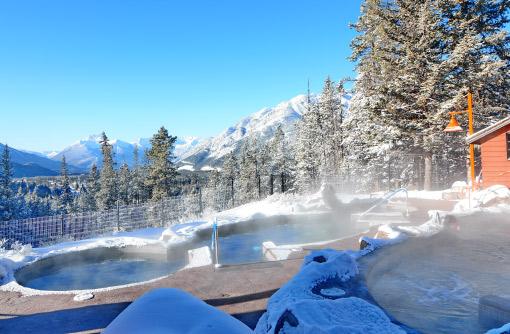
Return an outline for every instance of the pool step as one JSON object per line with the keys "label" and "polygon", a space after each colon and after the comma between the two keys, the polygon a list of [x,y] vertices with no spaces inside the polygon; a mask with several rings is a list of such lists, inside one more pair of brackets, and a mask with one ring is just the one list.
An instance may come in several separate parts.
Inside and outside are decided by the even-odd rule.
{"label": "pool step", "polygon": [[497,328],[502,326],[510,322],[510,300],[494,295],[483,296],[483,297],[479,299],[479,321],[484,325],[489,328]]}
{"label": "pool step", "polygon": [[405,218],[402,212],[379,212],[367,214],[360,219],[361,214],[351,214],[351,221],[355,223],[357,229],[364,229],[369,228],[372,226],[388,224],[408,224],[409,220]]}

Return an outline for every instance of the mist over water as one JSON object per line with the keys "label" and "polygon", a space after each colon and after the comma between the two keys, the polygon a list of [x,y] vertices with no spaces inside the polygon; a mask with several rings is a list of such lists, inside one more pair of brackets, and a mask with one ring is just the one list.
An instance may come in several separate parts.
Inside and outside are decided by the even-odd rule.
{"label": "mist over water", "polygon": [[374,256],[366,259],[373,265],[367,274],[367,284],[372,295],[380,305],[401,322],[425,333],[485,333],[488,329],[478,323],[478,302],[481,297],[492,294],[510,299],[510,244],[508,240],[510,229],[510,219],[502,215],[480,215],[475,217],[461,217],[458,222],[448,223],[444,231],[434,237],[409,240],[401,244],[382,249]]}
{"label": "mist over water", "polygon": [[186,265],[184,258],[182,260],[166,261],[166,254],[158,256],[147,254],[125,254],[115,248],[107,248],[105,249],[97,249],[55,256],[55,257],[39,261],[16,272],[15,276],[18,284],[34,289],[60,291],[94,289],[140,282],[168,275],[178,270]]}
{"label": "mist over water", "polygon": [[[261,247],[263,242],[271,241],[278,245],[288,245],[309,243],[337,239],[355,234],[355,227],[351,224],[348,216],[337,215],[333,214],[324,214],[316,215],[278,216],[254,220],[249,222],[219,227],[219,242],[220,258],[221,262],[226,263],[260,262],[265,260],[263,256],[263,252]],[[196,247],[206,246],[211,244],[211,240],[207,239],[200,242]]]}

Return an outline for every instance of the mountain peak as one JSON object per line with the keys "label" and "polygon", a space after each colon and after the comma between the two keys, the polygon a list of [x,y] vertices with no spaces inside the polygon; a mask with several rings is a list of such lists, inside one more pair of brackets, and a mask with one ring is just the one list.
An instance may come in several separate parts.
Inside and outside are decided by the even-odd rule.
{"label": "mountain peak", "polygon": [[90,135],[86,138],[81,140],[82,141],[88,141],[97,142],[97,143],[101,141],[102,137],[102,134],[92,134],[94,135]]}
{"label": "mountain peak", "polygon": [[[295,136],[295,125],[308,108],[308,95],[301,94],[287,101],[281,102],[274,108],[266,107],[254,113],[243,118],[238,122],[222,131],[218,136],[206,139],[181,156],[177,162],[184,165],[189,164],[194,165],[195,170],[220,166],[225,156],[231,152],[237,153],[248,139],[249,141],[256,140],[259,145],[266,143],[272,138],[278,126],[281,126],[287,140],[292,141]],[[310,102],[313,103],[319,100],[320,94],[310,94]],[[348,96],[342,98],[342,103],[347,106]]]}

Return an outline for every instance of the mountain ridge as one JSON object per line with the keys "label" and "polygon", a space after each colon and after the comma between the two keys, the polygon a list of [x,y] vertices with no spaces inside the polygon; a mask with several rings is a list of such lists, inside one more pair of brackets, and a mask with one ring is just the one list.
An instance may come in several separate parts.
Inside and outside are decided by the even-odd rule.
{"label": "mountain ridge", "polygon": [[[224,159],[230,152],[238,153],[246,141],[256,140],[259,145],[267,143],[273,136],[278,126],[282,127],[286,140],[291,143],[295,137],[295,126],[303,114],[308,108],[308,95],[299,95],[289,100],[281,102],[276,107],[266,107],[254,113],[250,114],[228,127],[216,136],[203,139],[196,137],[177,137],[174,150],[176,158],[175,163],[178,168],[186,170],[208,170],[221,167]],[[68,146],[56,154],[52,152],[46,158],[34,152],[25,153],[20,150],[14,150],[16,157],[13,161],[21,165],[32,163],[54,171],[59,171],[62,156],[65,155],[68,168],[88,172],[93,164],[102,165],[100,147],[101,134],[93,134]],[[131,143],[117,139],[109,140],[116,155],[117,168],[125,161],[131,168],[133,164],[133,151],[136,146],[139,150],[139,161],[142,161],[144,150],[150,148],[150,138],[139,138]],[[347,94],[342,97],[342,103],[347,109],[350,102],[351,94]],[[320,94],[310,94],[310,99],[312,103],[319,99]]]}
{"label": "mountain ridge", "polygon": [[[176,162],[178,166],[192,166],[196,170],[208,170],[221,167],[224,159],[230,152],[238,153],[246,141],[251,141],[256,140],[259,145],[268,142],[272,137],[276,131],[277,127],[281,126],[287,141],[293,142],[295,135],[295,126],[303,114],[308,108],[308,95],[298,95],[290,100],[279,103],[275,108],[266,107],[241,119],[233,125],[228,127],[217,136],[205,139],[199,144],[195,146],[187,153],[182,155]],[[342,97],[342,103],[347,109],[349,104],[351,95],[347,94]],[[320,96],[319,94],[310,94],[310,102],[316,102]]]}

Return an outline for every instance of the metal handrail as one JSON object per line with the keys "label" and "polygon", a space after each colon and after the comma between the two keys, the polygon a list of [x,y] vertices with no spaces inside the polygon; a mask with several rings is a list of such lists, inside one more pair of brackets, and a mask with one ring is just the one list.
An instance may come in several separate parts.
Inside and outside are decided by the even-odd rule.
{"label": "metal handrail", "polygon": [[404,191],[406,194],[406,217],[410,216],[409,215],[408,200],[408,191],[404,188],[399,188],[387,196],[369,209],[360,215],[358,219],[359,220],[364,216],[371,212],[373,210],[377,207],[396,194],[401,191]]}
{"label": "metal handrail", "polygon": [[218,228],[216,220],[214,217],[213,222],[212,242],[211,248],[215,251],[215,268],[219,268],[222,266],[220,262],[219,249],[219,241]]}

